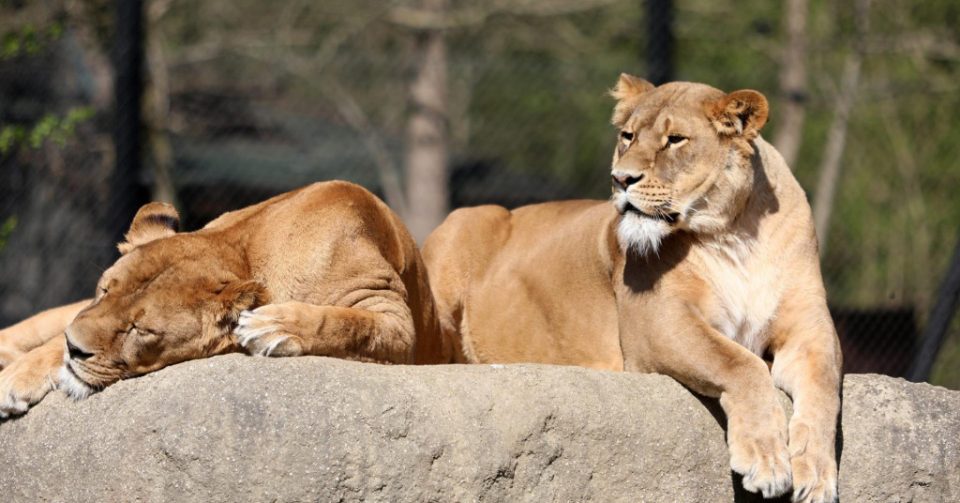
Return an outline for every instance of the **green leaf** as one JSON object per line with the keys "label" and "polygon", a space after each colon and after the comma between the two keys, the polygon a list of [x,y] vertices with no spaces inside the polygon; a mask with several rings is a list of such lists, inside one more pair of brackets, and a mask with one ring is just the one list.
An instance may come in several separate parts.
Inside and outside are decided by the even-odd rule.
{"label": "green leaf", "polygon": [[11,216],[4,221],[0,226],[0,250],[2,250],[5,246],[9,237],[10,237],[16,228],[18,223],[16,216]]}
{"label": "green leaf", "polygon": [[18,143],[22,142],[25,132],[24,128],[21,126],[5,126],[0,129],[0,155],[5,155],[11,152]]}
{"label": "green leaf", "polygon": [[33,126],[28,129],[20,125],[4,126],[0,128],[0,155],[5,155],[10,153],[19,145],[24,143],[31,148],[38,149],[48,140],[55,142],[58,146],[63,147],[74,135],[77,126],[95,116],[95,110],[91,107],[76,107],[69,110],[62,118],[49,113]]}

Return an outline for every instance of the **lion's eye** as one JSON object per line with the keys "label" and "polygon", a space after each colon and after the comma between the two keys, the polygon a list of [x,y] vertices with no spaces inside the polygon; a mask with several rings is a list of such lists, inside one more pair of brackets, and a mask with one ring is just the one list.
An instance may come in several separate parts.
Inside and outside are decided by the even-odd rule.
{"label": "lion's eye", "polygon": [[150,336],[151,332],[144,330],[136,325],[132,325],[128,331],[128,334],[133,337],[137,337],[140,338]]}
{"label": "lion's eye", "polygon": [[632,141],[634,137],[634,133],[626,131],[621,131],[620,136],[622,140],[627,141]]}
{"label": "lion's eye", "polygon": [[667,137],[667,143],[670,145],[677,145],[682,143],[688,139],[682,135],[672,134]]}

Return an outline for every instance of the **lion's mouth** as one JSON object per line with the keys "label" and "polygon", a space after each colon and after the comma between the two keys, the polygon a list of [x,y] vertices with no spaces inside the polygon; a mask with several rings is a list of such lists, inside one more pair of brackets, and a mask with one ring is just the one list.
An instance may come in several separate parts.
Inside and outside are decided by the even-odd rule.
{"label": "lion's mouth", "polygon": [[66,359],[60,371],[60,388],[70,396],[75,399],[82,399],[103,389],[105,386],[93,384],[81,377],[79,372],[74,368],[72,360]]}
{"label": "lion's mouth", "polygon": [[671,225],[676,224],[680,216],[679,212],[670,212],[657,209],[655,213],[651,214],[643,211],[628,202],[627,202],[621,214],[631,213],[646,218],[663,221]]}

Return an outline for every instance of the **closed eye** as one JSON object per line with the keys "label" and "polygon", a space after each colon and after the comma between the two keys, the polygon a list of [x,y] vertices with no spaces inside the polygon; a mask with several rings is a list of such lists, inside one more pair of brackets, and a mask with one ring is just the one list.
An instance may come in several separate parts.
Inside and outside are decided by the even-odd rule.
{"label": "closed eye", "polygon": [[132,337],[141,338],[147,337],[152,335],[152,333],[136,326],[137,325],[133,325],[128,329],[127,334]]}
{"label": "closed eye", "polygon": [[689,139],[684,136],[675,134],[672,134],[667,137],[667,144],[672,147],[681,145]]}

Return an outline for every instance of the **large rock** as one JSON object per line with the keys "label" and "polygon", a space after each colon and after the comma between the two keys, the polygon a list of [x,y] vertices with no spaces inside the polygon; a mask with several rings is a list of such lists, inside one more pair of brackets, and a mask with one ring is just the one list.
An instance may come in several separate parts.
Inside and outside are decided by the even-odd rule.
{"label": "large rock", "polygon": [[[0,501],[600,501],[728,501],[747,497],[729,471],[721,414],[714,400],[701,400],[667,377],[544,366],[453,366],[431,367],[379,366],[312,357],[272,359],[233,355],[178,365],[138,379],[123,381],[82,402],[73,402],[56,392],[22,418],[0,424]],[[845,379],[840,484],[842,502],[960,501],[960,393],[883,377],[850,375]]]}

